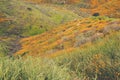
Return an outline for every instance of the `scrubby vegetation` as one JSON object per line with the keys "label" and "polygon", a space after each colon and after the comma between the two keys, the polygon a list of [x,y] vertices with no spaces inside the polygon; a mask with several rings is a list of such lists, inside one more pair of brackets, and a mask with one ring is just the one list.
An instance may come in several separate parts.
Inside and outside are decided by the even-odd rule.
{"label": "scrubby vegetation", "polygon": [[58,57],[46,59],[44,58],[39,58],[35,57],[31,58],[32,57],[27,57],[27,59],[21,58],[17,59],[13,58],[0,58],[0,64],[1,62],[0,69],[0,73],[1,71],[0,78],[2,80],[25,80],[119,80],[120,78],[120,68],[119,70],[120,62],[120,41],[120,32],[114,32],[104,38],[105,39],[100,39],[93,43],[92,44],[90,43],[87,44],[83,47],[65,55],[62,55]]}
{"label": "scrubby vegetation", "polygon": [[0,80],[120,80],[120,18],[119,20],[120,9],[119,5],[120,1],[118,0],[1,0],[0,3]]}

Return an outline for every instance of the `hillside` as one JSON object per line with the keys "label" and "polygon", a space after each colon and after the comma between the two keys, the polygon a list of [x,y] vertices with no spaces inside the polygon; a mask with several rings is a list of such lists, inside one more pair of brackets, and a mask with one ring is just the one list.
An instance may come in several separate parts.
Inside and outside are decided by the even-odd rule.
{"label": "hillside", "polygon": [[[0,44],[5,42],[5,46],[8,48],[1,49],[0,52],[4,54],[4,53],[4,51],[7,51],[5,54],[8,53],[12,54],[17,51],[20,47],[19,40],[21,38],[35,35],[40,34],[44,32],[48,31],[53,28],[59,25],[64,23],[75,19],[79,18],[81,17],[71,11],[64,8],[60,9],[59,10],[59,6],[55,6],[45,4],[39,5],[23,1],[19,0],[3,0],[1,1],[0,2],[0,39],[1,37],[0,41],[1,41]],[[4,37],[12,40],[6,41],[1,39],[4,39]],[[7,45],[6,43],[7,42]]]}
{"label": "hillside", "polygon": [[119,3],[120,5],[120,0],[1,0],[0,3],[0,80],[120,80],[120,8]]}
{"label": "hillside", "polygon": [[[47,5],[43,5],[45,4],[39,5],[33,4],[19,0],[13,0],[7,1],[9,0],[4,0],[0,2],[0,13],[4,15],[3,16],[9,19],[11,19],[10,23],[9,21],[2,24],[1,22],[0,27],[4,28],[1,26],[4,26],[5,30],[2,30],[3,34],[2,32],[1,35],[5,35],[10,34],[24,36],[29,36],[39,34],[48,30],[60,24],[64,24],[62,23],[67,22],[73,20],[77,18],[79,18],[79,16],[71,11],[70,11],[66,9],[59,9],[55,8],[58,6],[54,7]],[[1,29],[0,31],[1,33]],[[4,25],[5,24],[7,25]]]}
{"label": "hillside", "polygon": [[64,51],[69,53],[70,52],[76,48],[80,47],[85,44],[89,42],[93,42],[100,38],[105,38],[103,37],[112,31],[119,31],[120,29],[120,21],[116,19],[112,18],[102,17],[93,17],[91,18],[85,18],[80,20],[76,20],[72,22],[67,23],[64,25],[59,26],[58,28],[54,28],[53,30],[43,33],[43,34],[31,37],[25,38],[21,40],[22,47],[23,48],[16,53],[17,54],[23,54],[35,56],[36,54],[37,56],[40,55],[57,55],[57,53],[63,53]]}
{"label": "hillside", "polygon": [[[52,80],[56,79],[56,77],[61,80],[67,79],[70,80],[89,80],[93,79],[98,80],[119,80],[120,78],[120,68],[119,70],[120,64],[120,53],[119,55],[120,49],[120,19],[110,18],[106,17],[102,17],[98,16],[100,17],[91,17],[78,20],[76,20],[67,23],[42,34],[31,37],[21,39],[21,41],[20,41],[22,45],[21,49],[17,52],[16,51],[15,56],[20,56],[24,57],[28,59],[28,56],[34,56],[33,60],[37,58],[35,57],[39,57],[39,59],[35,60],[35,62],[30,61],[33,63],[37,62],[41,58],[46,61],[46,58],[48,63],[49,64],[45,63],[39,65],[50,64],[55,63],[46,70],[49,70],[53,65],[57,67],[51,69],[56,71],[55,73],[60,75],[63,77],[61,78],[56,75],[55,77],[54,73],[52,71],[48,74],[54,75],[54,78],[48,75],[47,76],[48,80]],[[64,69],[66,70],[64,72],[56,73]],[[37,72],[42,71],[42,70],[38,70],[40,71],[35,71]],[[59,70],[59,67],[63,68]],[[43,70],[46,69],[44,66]],[[52,59],[52,63],[50,63],[51,61]],[[48,72],[44,73],[47,74],[47,73]],[[26,65],[22,66],[23,67]],[[45,76],[44,79],[46,78]]]}

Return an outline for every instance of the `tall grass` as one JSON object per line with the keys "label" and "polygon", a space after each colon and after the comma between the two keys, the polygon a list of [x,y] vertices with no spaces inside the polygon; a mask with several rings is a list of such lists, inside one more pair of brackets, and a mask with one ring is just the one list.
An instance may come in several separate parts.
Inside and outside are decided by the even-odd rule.
{"label": "tall grass", "polygon": [[42,60],[39,58],[34,58],[34,59],[30,57],[26,59],[19,58],[21,59],[16,59],[10,58],[12,59],[4,58],[0,58],[0,80],[70,80],[71,78],[67,71],[67,68],[66,67],[58,66],[57,66],[55,62],[51,60],[47,61],[49,60]]}

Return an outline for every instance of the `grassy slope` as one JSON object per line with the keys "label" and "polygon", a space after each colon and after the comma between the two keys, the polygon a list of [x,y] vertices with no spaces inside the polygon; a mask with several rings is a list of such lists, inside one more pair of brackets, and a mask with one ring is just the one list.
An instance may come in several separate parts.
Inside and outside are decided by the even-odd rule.
{"label": "grassy slope", "polygon": [[[119,16],[120,12],[120,5],[119,7],[120,1],[118,0],[85,0],[79,1],[76,3],[74,3],[74,0],[69,0],[67,2],[72,4],[66,6],[66,4],[64,4],[64,8],[65,7],[67,7],[68,10],[71,10],[75,13],[81,16],[86,17],[87,17],[95,13],[98,13],[102,16],[106,16],[110,17],[119,18],[120,14]],[[63,6],[63,4],[60,3],[63,1],[57,1],[57,2],[53,0],[54,5],[55,3]],[[37,3],[37,1],[40,1],[38,0],[29,0]],[[53,2],[48,2],[51,3]],[[73,1],[73,3],[71,2]],[[81,10],[78,10],[79,9]]]}
{"label": "grassy slope", "polygon": [[[46,56],[50,57],[50,59],[43,59],[45,58],[40,59],[40,57],[36,58],[37,57],[24,59],[22,58],[17,59],[15,58],[5,58],[7,57],[0,58],[0,79],[8,80],[20,80],[18,79],[27,80],[78,80],[119,80],[120,78],[120,20],[118,19],[111,18],[105,17],[94,17],[90,18],[86,18],[78,20],[75,20],[59,27],[55,28],[52,30],[36,36],[25,38],[21,40],[22,45],[22,49],[15,54],[22,54],[22,56],[27,55],[38,56],[38,55],[47,57]],[[0,52],[1,52],[1,48],[5,49],[6,47],[5,48],[1,47],[2,45],[1,43],[0,45]],[[56,56],[58,57],[53,57]]]}
{"label": "grassy slope", "polygon": [[38,57],[29,58],[29,57],[23,59],[23,58],[18,59],[12,58],[0,58],[0,64],[1,62],[0,69],[0,79],[11,80],[15,80],[19,79],[26,80],[32,79],[31,80],[71,80],[119,80],[120,78],[120,56],[120,31],[116,32],[112,32],[104,38],[102,39],[97,40],[94,44],[89,44],[80,49],[70,52],[71,54],[62,55],[58,57],[50,59],[45,59]]}
{"label": "grassy slope", "polygon": [[93,17],[91,18],[87,18],[79,20],[76,20],[72,22],[66,23],[66,24],[52,30],[44,33],[43,34],[32,37],[25,38],[21,40],[22,47],[23,48],[16,53],[17,54],[21,54],[36,55],[54,55],[53,53],[55,53],[55,55],[59,54],[65,51],[70,52],[75,49],[75,48],[80,47],[88,42],[93,42],[97,39],[103,37],[112,30],[112,29],[116,31],[119,30],[120,26],[120,21],[112,18],[102,17]]}
{"label": "grassy slope", "polygon": [[[6,27],[4,28],[7,28],[1,32],[4,32],[0,34],[4,34],[6,32],[16,35],[14,34],[18,35],[19,34],[23,36],[28,36],[38,34],[50,29],[56,26],[56,25],[63,24],[63,23],[74,19],[79,17],[79,16],[70,11],[66,10],[67,9],[62,9],[62,10],[52,7],[48,5],[38,5],[26,2],[20,0],[16,1],[17,0],[13,0],[7,1],[9,0],[5,0],[0,2],[0,13],[3,13],[5,17],[12,19],[12,21],[5,23],[1,24],[0,27],[2,28]],[[20,29],[24,30],[22,31],[22,33]],[[2,27],[3,25],[4,27]],[[16,33],[15,31],[16,29]],[[5,24],[7,25],[4,25]]]}
{"label": "grassy slope", "polygon": [[[56,7],[58,6],[46,5],[45,4],[39,5],[35,4],[27,2],[26,2],[19,0],[4,0],[0,1],[0,34],[1,40],[0,44],[2,44],[2,37],[7,36],[13,40],[13,41],[9,40],[8,44],[14,43],[11,45],[17,44],[13,42],[16,39],[19,39],[15,36],[22,37],[31,36],[39,34],[49,30],[58,25],[73,20],[77,18],[79,18],[79,16],[71,11],[64,9],[60,9]],[[3,48],[7,51],[9,51],[8,48]],[[7,44],[7,47],[10,47],[10,45]],[[3,51],[0,53],[4,53],[4,50],[0,50]],[[12,52],[11,49],[10,51]]]}

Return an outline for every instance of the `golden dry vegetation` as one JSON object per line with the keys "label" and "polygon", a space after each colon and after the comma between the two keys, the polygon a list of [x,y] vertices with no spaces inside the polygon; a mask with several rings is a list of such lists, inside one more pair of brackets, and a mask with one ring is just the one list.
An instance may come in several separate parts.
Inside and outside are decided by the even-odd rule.
{"label": "golden dry vegetation", "polygon": [[[50,55],[55,56],[64,52],[70,52],[76,48],[83,47],[81,46],[87,43],[90,43],[98,38],[100,38],[106,35],[107,33],[106,29],[108,25],[109,27],[111,23],[115,23],[115,25],[120,25],[120,21],[119,20],[115,20],[111,18],[112,19],[101,17],[96,18],[92,17],[94,18],[86,18],[78,20],[75,20],[71,22],[69,22],[65,24],[53,29],[53,30],[46,32],[40,35],[35,36],[26,38],[24,38],[20,41],[22,45],[22,49],[17,52],[16,54],[25,54],[33,56],[38,56]],[[108,30],[109,32],[109,28],[108,26]]]}

